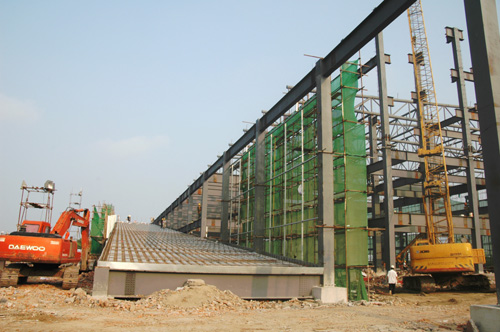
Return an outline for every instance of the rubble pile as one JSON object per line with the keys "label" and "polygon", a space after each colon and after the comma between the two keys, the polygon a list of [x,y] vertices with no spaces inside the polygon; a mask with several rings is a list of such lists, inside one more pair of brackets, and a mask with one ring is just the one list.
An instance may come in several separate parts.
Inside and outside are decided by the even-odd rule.
{"label": "rubble pile", "polygon": [[80,288],[84,289],[87,293],[91,293],[93,288],[94,271],[90,271],[88,272],[84,272],[79,275],[78,288]]}
{"label": "rubble pile", "polygon": [[208,316],[229,311],[264,310],[278,309],[283,310],[311,309],[324,307],[339,306],[372,305],[401,305],[402,301],[395,299],[386,300],[382,297],[373,296],[372,302],[364,301],[344,304],[324,305],[312,299],[299,300],[295,299],[284,301],[264,301],[244,300],[229,291],[223,291],[211,285],[206,285],[203,280],[188,280],[183,286],[173,290],[166,289],[155,292],[148,296],[137,301],[98,297],[91,296],[87,286],[69,290],[63,290],[54,285],[40,284],[30,284],[17,287],[0,288],[0,310],[24,310],[28,312],[34,312],[42,310],[50,310],[56,307],[65,306],[80,306],[92,308],[104,308],[119,311],[146,313],[175,313],[184,314],[197,313]]}
{"label": "rubble pile", "polygon": [[209,305],[233,307],[234,306],[242,305],[245,301],[229,291],[222,291],[214,286],[205,284],[203,280],[196,280],[190,279],[183,286],[173,291],[167,289],[158,291],[143,299],[137,302],[137,305],[146,307],[147,308],[172,308],[176,309],[183,308],[192,308]]}

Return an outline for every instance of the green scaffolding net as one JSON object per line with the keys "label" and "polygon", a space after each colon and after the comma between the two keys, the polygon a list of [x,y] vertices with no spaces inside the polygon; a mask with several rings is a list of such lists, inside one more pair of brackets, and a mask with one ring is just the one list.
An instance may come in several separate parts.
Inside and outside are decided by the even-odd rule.
{"label": "green scaffolding net", "polygon": [[[266,252],[315,264],[319,263],[318,250],[318,195],[317,126],[316,99],[314,95],[299,107],[281,123],[268,132],[265,139],[266,197],[265,222],[265,248]],[[367,204],[365,134],[364,125],[357,122],[354,110],[355,95],[358,90],[358,63],[352,63],[342,66],[340,75],[332,81],[332,99],[334,183],[335,263],[336,286],[347,287],[350,300],[368,299],[361,272],[368,263]],[[237,231],[231,233],[231,242],[248,247],[252,247],[253,235],[255,148],[251,145],[238,162],[239,192],[231,198],[232,204],[239,207],[237,218]]]}
{"label": "green scaffolding net", "polygon": [[91,242],[90,253],[94,255],[98,255],[102,252],[104,245],[104,228],[106,217],[110,215],[114,214],[114,207],[108,204],[104,204],[100,209],[100,211],[94,206],[93,216],[91,221],[91,225],[90,232]]}
{"label": "green scaffolding net", "polygon": [[356,64],[344,64],[341,69],[341,75],[332,81],[333,99],[332,103],[333,127],[334,201],[334,223],[336,227],[335,234],[335,280],[337,285],[348,288],[349,298],[353,300],[368,299],[363,281],[362,268],[367,267],[368,261],[367,201],[365,133],[363,124],[358,123],[354,110],[355,97],[358,90],[358,72]]}

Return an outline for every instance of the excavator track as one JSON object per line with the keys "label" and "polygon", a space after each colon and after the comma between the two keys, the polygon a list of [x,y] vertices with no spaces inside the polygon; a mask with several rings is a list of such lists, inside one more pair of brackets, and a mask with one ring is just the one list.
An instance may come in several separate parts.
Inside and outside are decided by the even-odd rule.
{"label": "excavator track", "polygon": [[487,275],[481,274],[464,274],[452,279],[449,283],[449,288],[455,290],[480,291],[487,292],[491,290],[491,284],[489,279]]}
{"label": "excavator track", "polygon": [[495,290],[495,284],[487,275],[481,274],[461,274],[453,275],[445,274],[443,275],[425,275],[407,276],[403,277],[403,287],[408,290],[427,293],[436,291],[437,289],[441,290],[456,291],[480,291],[487,292]]}
{"label": "excavator track", "polygon": [[5,268],[1,271],[0,282],[0,287],[4,287],[17,286],[19,278],[19,274],[20,270],[19,268]]}
{"label": "excavator track", "polygon": [[422,275],[424,276],[407,276],[403,277],[403,288],[412,291],[428,293],[436,291],[436,285],[433,276]]}
{"label": "excavator track", "polygon": [[72,288],[76,288],[77,284],[78,284],[79,272],[79,267],[77,266],[70,266],[65,268],[63,275],[63,279],[62,286],[63,289],[68,290]]}

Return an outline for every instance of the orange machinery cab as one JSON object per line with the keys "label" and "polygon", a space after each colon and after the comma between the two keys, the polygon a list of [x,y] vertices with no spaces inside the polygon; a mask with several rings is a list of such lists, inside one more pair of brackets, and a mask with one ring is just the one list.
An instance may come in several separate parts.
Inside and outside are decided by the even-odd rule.
{"label": "orange machinery cab", "polygon": [[411,268],[413,273],[437,273],[458,272],[462,273],[475,271],[474,264],[484,264],[484,249],[472,249],[471,243],[456,243],[430,244],[427,240],[418,241],[410,248],[411,262]]}
{"label": "orange machinery cab", "polygon": [[50,224],[47,222],[25,220],[22,225],[22,231],[17,232],[13,232],[9,235],[0,235],[0,261],[21,262],[52,264],[56,264],[75,263],[80,261],[81,253],[77,251],[77,244],[75,240],[65,239],[57,234],[50,234]]}

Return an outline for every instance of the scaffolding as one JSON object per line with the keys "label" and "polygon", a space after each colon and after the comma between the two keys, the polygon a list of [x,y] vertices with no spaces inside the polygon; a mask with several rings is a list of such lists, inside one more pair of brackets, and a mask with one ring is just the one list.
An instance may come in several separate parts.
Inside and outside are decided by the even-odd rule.
{"label": "scaffolding", "polygon": [[[285,115],[284,119],[266,134],[265,141],[266,206],[265,211],[265,252],[314,264],[319,264],[318,249],[318,202],[317,121],[316,99],[314,95],[301,104],[297,104],[293,111]],[[331,81],[332,93],[332,108],[334,153],[332,157],[334,161],[334,189],[336,285],[349,288],[349,298],[355,300],[367,298],[361,272],[368,264],[367,202],[366,173],[365,128],[356,119],[354,107],[359,75],[358,62],[342,65],[341,74]],[[238,184],[238,191],[231,190],[230,211],[237,207],[236,232],[230,233],[230,242],[247,247],[253,247],[254,234],[255,156],[255,145],[246,149],[240,158],[234,162],[228,170]]]}
{"label": "scaffolding", "polygon": [[[377,55],[362,66],[362,70],[343,65],[338,81],[339,87],[332,87],[334,127],[334,175],[335,179],[334,214],[335,247],[336,283],[343,281],[349,286],[351,299],[355,293],[365,259],[350,254],[358,252],[367,257],[376,270],[385,270],[403,245],[409,242],[415,234],[427,232],[422,204],[423,179],[421,175],[422,159],[418,154],[420,131],[416,93],[411,100],[388,97],[384,63],[390,63],[390,57],[384,53],[382,34],[377,39]],[[375,37],[383,28],[376,30],[373,24],[363,23],[327,55],[237,140],[170,205],[160,215],[155,222],[175,219],[190,223],[192,219],[179,214],[184,200],[208,181],[207,177],[224,172],[223,188],[217,202],[221,204],[221,230],[218,239],[261,251],[321,265],[319,254],[325,247],[321,237],[325,232],[318,217],[318,172],[316,134],[316,104],[311,92],[318,82],[319,75],[331,75],[346,59],[339,55],[360,51],[364,41]],[[452,69],[452,81],[457,81],[460,105],[439,104],[439,114],[450,187],[450,197],[458,203],[453,206],[453,222],[456,234],[468,238],[477,245],[491,246],[491,233],[486,202],[486,181],[477,107],[471,109],[465,99],[463,74],[473,75],[462,70],[458,28],[447,28],[447,42],[452,41],[456,69]],[[349,83],[348,75],[364,74],[379,66],[379,96],[362,95],[355,111],[356,119],[351,113],[349,91],[365,90]],[[414,1],[406,3],[389,0],[380,5],[388,10],[401,6],[402,13]],[[357,125],[366,124],[363,140],[356,141]],[[361,167],[363,156],[361,144],[369,154],[368,169]],[[367,213],[356,208],[358,200],[367,205]],[[365,234],[369,232],[370,247],[365,251]],[[377,9],[370,14],[371,19],[382,12]],[[356,176],[357,172],[365,171],[368,178],[367,184],[364,175]],[[210,210],[210,202],[202,204],[205,211]],[[178,229],[178,223],[167,223],[170,227]],[[370,231],[364,223],[368,216]],[[257,141],[258,150],[251,145]],[[390,182],[391,188],[383,188]],[[366,192],[370,195],[366,204]]]}
{"label": "scaffolding", "polygon": [[93,255],[99,255],[102,251],[104,247],[105,241],[105,225],[107,217],[114,214],[114,206],[110,204],[104,204],[98,207],[94,206],[93,216],[91,222],[90,236],[91,238],[91,246],[90,253]]}

